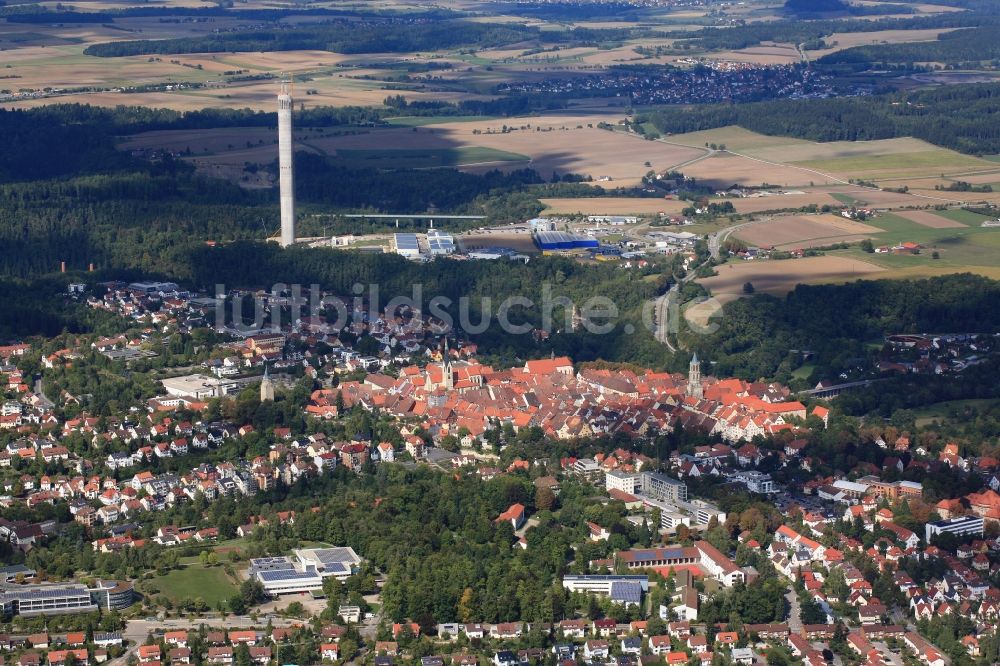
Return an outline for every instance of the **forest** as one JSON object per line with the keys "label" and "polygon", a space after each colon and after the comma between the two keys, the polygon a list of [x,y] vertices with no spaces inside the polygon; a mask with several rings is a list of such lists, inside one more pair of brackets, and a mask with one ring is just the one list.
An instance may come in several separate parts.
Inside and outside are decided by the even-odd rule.
{"label": "forest", "polygon": [[[952,67],[978,69],[984,64],[1000,59],[1000,43],[996,41],[997,25],[992,25],[941,33],[936,41],[900,44],[874,44],[853,47],[823,56],[816,62],[821,65],[847,64],[858,70],[897,65],[916,67],[920,63],[941,63]],[[922,65],[925,69],[932,66]]]}
{"label": "forest", "polygon": [[776,100],[737,105],[722,104],[683,108],[660,108],[636,115],[635,122],[650,121],[658,131],[666,135],[736,125],[764,134],[790,136],[817,141],[843,141],[868,140],[912,136],[940,146],[975,155],[1000,154],[1000,83],[949,86],[873,96],[814,100]]}
{"label": "forest", "polygon": [[[290,27],[277,24],[270,29],[214,34],[210,36],[156,40],[137,40],[100,43],[88,46],[83,54],[98,57],[164,54],[261,51],[324,50],[346,54],[381,53],[397,53],[445,49],[466,46],[489,48],[539,38],[539,28],[512,25],[504,25],[457,20],[420,20],[404,21],[387,19],[355,21],[337,19],[321,24],[310,24],[306,27]],[[628,33],[624,30],[608,30],[598,31],[578,28],[559,32],[546,32],[546,41],[593,41],[597,39],[614,39]]]}
{"label": "forest", "polygon": [[[151,162],[114,149],[116,136],[154,129],[259,126],[275,122],[275,115],[248,111],[204,111],[183,113],[127,107],[108,109],[77,105],[61,105],[26,111],[0,111],[0,218],[0,275],[27,279],[54,271],[63,260],[72,271],[93,263],[99,268],[129,268],[170,275],[186,248],[203,242],[263,238],[274,231],[277,218],[277,191],[243,189],[229,182],[197,176],[190,165],[167,154]],[[431,170],[362,168],[348,169],[329,158],[302,152],[296,154],[298,199],[305,215],[304,232],[347,233],[357,226],[335,215],[344,210],[422,212],[432,209],[485,214],[490,222],[522,221],[541,211],[540,196],[598,196],[621,192],[575,182],[548,182],[534,170],[472,174],[449,168]],[[380,112],[357,108],[306,110],[301,121],[319,126],[374,123]]]}
{"label": "forest", "polygon": [[[990,13],[953,12],[928,16],[879,18],[829,19],[808,20],[794,19],[756,22],[726,27],[707,27],[693,33],[678,33],[672,36],[691,39],[687,42],[693,47],[714,50],[741,49],[767,42],[800,43],[838,33],[849,33],[894,30],[972,27],[998,24],[997,15]],[[885,5],[878,5],[879,11],[885,11]]]}
{"label": "forest", "polygon": [[[868,364],[875,352],[867,343],[880,342],[886,334],[914,332],[1000,332],[1000,316],[993,305],[1000,297],[1000,282],[969,274],[910,281],[887,280],[855,282],[844,285],[799,285],[783,299],[765,295],[757,295],[726,304],[716,333],[703,336],[683,334],[689,347],[712,362],[713,373],[719,376],[736,376],[751,380],[766,377],[788,382],[801,357],[790,350],[810,350],[812,362],[825,369],[825,379],[862,364]],[[950,398],[927,399],[944,391],[945,380],[921,378],[912,382],[926,388],[917,392],[911,385],[899,393],[909,392],[914,400],[905,401],[884,383],[869,388],[870,397],[849,411],[864,413],[881,405],[874,398],[882,396],[889,412],[895,407],[919,405],[917,396],[931,403]],[[842,396],[839,405],[851,402]],[[983,397],[978,395],[954,397]]]}

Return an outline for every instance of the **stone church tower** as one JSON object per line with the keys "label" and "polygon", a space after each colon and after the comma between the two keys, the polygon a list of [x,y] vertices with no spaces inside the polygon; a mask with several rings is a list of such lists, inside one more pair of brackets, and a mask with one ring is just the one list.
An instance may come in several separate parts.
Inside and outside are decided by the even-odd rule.
{"label": "stone church tower", "polygon": [[269,370],[265,364],[265,372],[260,387],[260,402],[270,401],[274,402],[274,397],[275,391],[273,382],[269,375]]}
{"label": "stone church tower", "polygon": [[689,374],[687,388],[687,395],[699,399],[703,399],[703,388],[701,382],[701,375],[700,362],[695,352],[689,366]]}

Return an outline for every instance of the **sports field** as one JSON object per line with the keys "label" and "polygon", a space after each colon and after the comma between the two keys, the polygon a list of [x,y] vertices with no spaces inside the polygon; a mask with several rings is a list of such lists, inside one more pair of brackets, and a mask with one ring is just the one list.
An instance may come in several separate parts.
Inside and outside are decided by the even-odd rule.
{"label": "sports field", "polygon": [[154,578],[144,584],[143,591],[154,596],[166,596],[175,604],[184,600],[202,599],[210,606],[214,606],[220,602],[225,602],[237,592],[237,585],[226,573],[223,566],[206,567],[200,564],[192,563],[171,571],[164,576]]}

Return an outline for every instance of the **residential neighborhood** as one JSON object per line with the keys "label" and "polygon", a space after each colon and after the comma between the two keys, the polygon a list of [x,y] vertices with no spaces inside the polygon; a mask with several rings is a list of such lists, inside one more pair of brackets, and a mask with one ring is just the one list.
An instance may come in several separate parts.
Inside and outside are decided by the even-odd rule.
{"label": "residential neighborhood", "polygon": [[[963,441],[944,441],[884,424],[855,432],[850,457],[830,458],[830,442],[845,433],[834,403],[795,394],[783,384],[712,377],[694,355],[685,373],[582,364],[556,354],[499,368],[478,357],[477,347],[413,312],[358,319],[339,331],[318,314],[250,335],[214,321],[216,303],[167,283],[136,283],[75,292],[93,308],[127,318],[121,334],[18,341],[0,348],[3,400],[0,538],[5,555],[0,606],[5,664],[101,663],[120,659],[144,665],[353,662],[440,665],[733,663],[976,664],[995,654],[1000,603],[1000,460]],[[474,529],[507,564],[482,573],[494,594],[477,593],[470,578],[453,602],[418,611],[410,591],[424,573],[406,570],[406,550],[389,555],[377,524],[395,525],[415,501],[431,501],[449,483],[482,521]],[[884,345],[908,371],[991,350],[992,341],[973,336],[896,335]],[[109,369],[142,378],[114,398],[86,377]],[[519,575],[538,582],[538,607],[527,606],[509,584]],[[407,498],[402,479],[425,489],[426,500]],[[245,629],[222,631],[226,617],[239,618]],[[435,538],[449,540],[466,528],[458,523]],[[169,621],[190,623],[184,631],[164,629]],[[451,594],[443,580],[432,596]]]}

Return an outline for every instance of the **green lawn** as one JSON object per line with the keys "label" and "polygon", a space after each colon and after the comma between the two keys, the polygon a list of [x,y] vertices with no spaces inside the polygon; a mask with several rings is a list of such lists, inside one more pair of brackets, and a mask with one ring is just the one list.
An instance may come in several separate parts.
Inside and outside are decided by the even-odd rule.
{"label": "green lawn", "polygon": [[[929,261],[932,249],[939,249],[942,261],[968,263],[977,265],[996,266],[1000,265],[1000,229],[983,228],[977,225],[966,228],[952,228],[936,229],[924,226],[893,214],[882,214],[866,223],[883,229],[884,233],[876,234],[873,243],[887,245],[908,241],[920,243],[926,248],[919,256],[926,255]],[[941,211],[942,216],[967,224],[981,221],[982,217],[965,211]],[[909,259],[915,257],[879,255],[876,259]]]}
{"label": "green lawn", "polygon": [[488,162],[527,162],[531,158],[520,154],[483,147],[470,146],[456,148],[434,149],[341,149],[337,151],[336,159],[355,167],[418,168],[449,167]]}
{"label": "green lawn", "polygon": [[831,193],[831,196],[840,202],[849,205],[854,205],[860,202],[859,200],[852,196],[848,194],[844,193]]}
{"label": "green lawn", "polygon": [[[847,250],[830,252],[858,259],[896,271],[907,271],[906,277],[919,277],[976,268],[995,269],[1000,268],[1000,228],[984,228],[977,225],[983,218],[966,210],[934,211],[944,217],[971,225],[964,228],[935,229],[921,225],[896,215],[884,213],[865,222],[884,231],[873,235],[872,241],[875,246],[889,246],[908,241],[919,243],[925,247],[916,255],[873,254],[864,252],[856,245]],[[938,259],[932,258],[935,251],[940,255]]]}
{"label": "green lawn", "polygon": [[227,575],[222,565],[207,568],[199,564],[192,563],[184,565],[162,577],[156,577],[142,586],[143,591],[154,596],[164,595],[175,603],[185,599],[202,599],[211,606],[215,606],[218,602],[227,600],[237,592],[237,586]]}
{"label": "green lawn", "polygon": [[967,407],[981,410],[1000,404],[1000,400],[992,399],[970,399],[966,400],[959,400],[936,403],[922,407],[913,410],[915,414],[918,427],[929,425],[935,420],[940,420],[948,418],[950,412],[960,413]]}
{"label": "green lawn", "polygon": [[795,370],[791,373],[793,377],[798,379],[807,380],[815,369],[816,368],[815,364],[808,363],[801,366]]}

